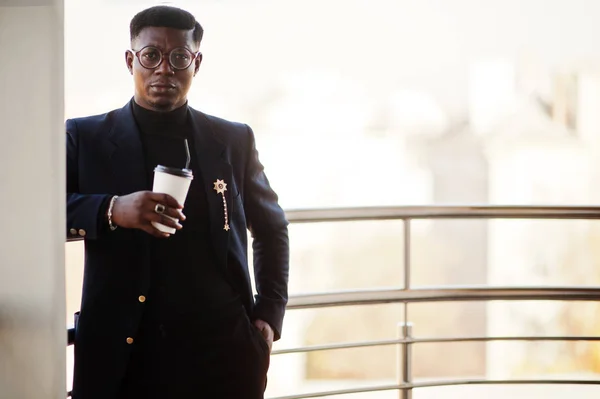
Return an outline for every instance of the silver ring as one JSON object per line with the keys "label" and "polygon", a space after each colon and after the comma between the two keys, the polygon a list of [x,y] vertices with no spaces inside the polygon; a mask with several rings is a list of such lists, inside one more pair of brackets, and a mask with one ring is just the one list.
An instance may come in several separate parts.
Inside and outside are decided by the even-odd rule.
{"label": "silver ring", "polygon": [[166,208],[163,204],[157,203],[155,206],[154,211],[158,214],[162,214],[164,213]]}

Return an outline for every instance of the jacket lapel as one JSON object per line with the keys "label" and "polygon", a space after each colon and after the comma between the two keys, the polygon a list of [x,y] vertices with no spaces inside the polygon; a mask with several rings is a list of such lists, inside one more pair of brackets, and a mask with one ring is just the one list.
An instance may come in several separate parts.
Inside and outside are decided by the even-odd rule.
{"label": "jacket lapel", "polygon": [[200,179],[205,190],[209,206],[211,239],[218,258],[222,265],[226,267],[230,231],[225,228],[226,223],[225,208],[223,196],[216,191],[215,184],[219,179],[227,185],[227,189],[224,193],[227,208],[228,226],[233,228],[230,218],[232,211],[232,203],[233,181],[231,164],[225,158],[226,146],[217,137],[207,117],[203,114],[190,108],[195,147],[200,171],[194,171],[196,179]]}
{"label": "jacket lapel", "polygon": [[109,152],[110,162],[113,175],[119,189],[119,195],[123,195],[148,189],[148,184],[143,151],[139,130],[134,118],[132,108],[132,99],[126,106],[116,112],[114,124],[108,136],[108,140],[112,144],[112,148]]}

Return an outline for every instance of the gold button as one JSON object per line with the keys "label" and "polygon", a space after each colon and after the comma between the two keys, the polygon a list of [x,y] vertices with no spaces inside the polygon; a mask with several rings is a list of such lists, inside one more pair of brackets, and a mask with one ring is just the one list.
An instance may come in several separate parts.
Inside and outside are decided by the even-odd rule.
{"label": "gold button", "polygon": [[80,229],[79,231],[79,235],[83,237],[86,235],[86,231],[84,229]]}
{"label": "gold button", "polygon": [[78,231],[76,229],[72,228],[70,230],[70,234],[73,235],[77,235],[78,233]]}
{"label": "gold button", "polygon": [[138,297],[138,299],[140,303],[144,303],[146,301],[146,297],[142,295]]}
{"label": "gold button", "polygon": [[133,338],[129,337],[126,339],[127,344],[133,344],[134,341]]}

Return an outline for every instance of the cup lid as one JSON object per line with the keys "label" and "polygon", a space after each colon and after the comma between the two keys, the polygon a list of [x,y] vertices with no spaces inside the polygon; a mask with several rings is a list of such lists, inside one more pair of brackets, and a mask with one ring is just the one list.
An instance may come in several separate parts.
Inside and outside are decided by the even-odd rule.
{"label": "cup lid", "polygon": [[193,179],[193,173],[191,169],[185,169],[163,166],[164,165],[159,165],[155,167],[154,172],[157,172],[169,174],[177,176],[186,178]]}

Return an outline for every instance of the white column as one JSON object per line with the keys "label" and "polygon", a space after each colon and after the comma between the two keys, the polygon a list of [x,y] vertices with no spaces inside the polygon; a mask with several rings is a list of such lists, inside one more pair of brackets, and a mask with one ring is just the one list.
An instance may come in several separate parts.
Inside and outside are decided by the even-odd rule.
{"label": "white column", "polygon": [[64,399],[66,394],[65,359],[66,350],[64,252],[65,222],[65,160],[63,74],[63,0],[0,0],[0,155],[0,399]]}

